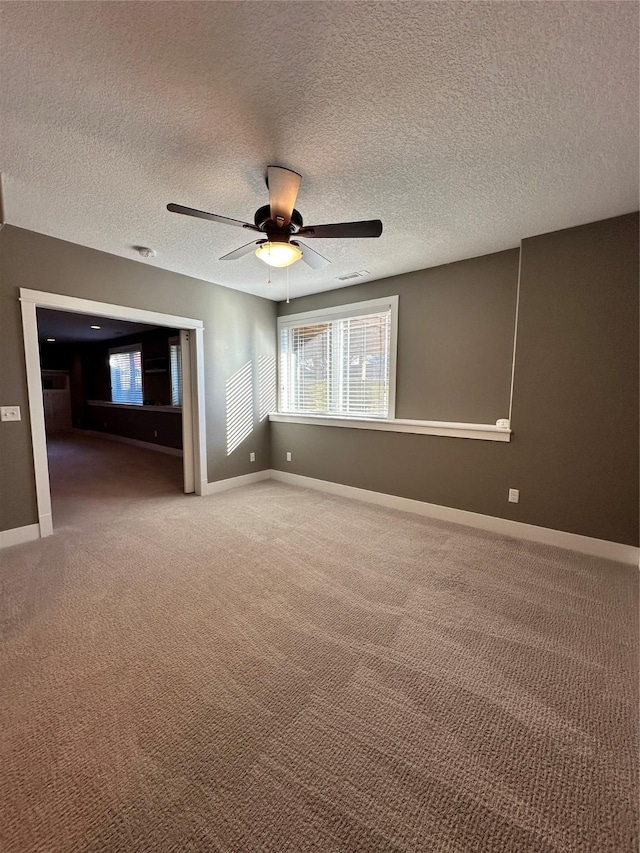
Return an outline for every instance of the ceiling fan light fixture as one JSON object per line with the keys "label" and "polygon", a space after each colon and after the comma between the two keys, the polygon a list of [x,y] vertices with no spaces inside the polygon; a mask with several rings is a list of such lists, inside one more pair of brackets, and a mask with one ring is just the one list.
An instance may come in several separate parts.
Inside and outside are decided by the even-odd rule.
{"label": "ceiling fan light fixture", "polygon": [[302,251],[295,245],[288,243],[268,241],[260,245],[255,252],[256,256],[261,260],[271,266],[278,267],[285,267],[294,263],[302,258]]}

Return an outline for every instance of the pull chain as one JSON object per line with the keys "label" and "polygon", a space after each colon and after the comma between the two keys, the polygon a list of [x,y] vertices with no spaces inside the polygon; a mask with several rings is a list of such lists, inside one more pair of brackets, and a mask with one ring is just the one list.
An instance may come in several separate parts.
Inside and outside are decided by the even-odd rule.
{"label": "pull chain", "polygon": [[286,269],[286,303],[288,304],[290,303],[289,292],[289,266],[287,266]]}

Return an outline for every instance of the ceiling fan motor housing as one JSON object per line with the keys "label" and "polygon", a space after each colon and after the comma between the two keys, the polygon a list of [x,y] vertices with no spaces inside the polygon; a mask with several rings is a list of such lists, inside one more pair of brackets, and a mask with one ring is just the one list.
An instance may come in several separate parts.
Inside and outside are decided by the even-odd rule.
{"label": "ceiling fan motor housing", "polygon": [[266,205],[259,208],[254,215],[254,221],[256,226],[261,230],[267,233],[272,241],[277,242],[287,242],[290,234],[296,233],[303,226],[303,220],[301,215],[298,210],[293,209],[291,215],[291,219],[288,225],[282,226],[271,219],[271,212],[270,205]]}

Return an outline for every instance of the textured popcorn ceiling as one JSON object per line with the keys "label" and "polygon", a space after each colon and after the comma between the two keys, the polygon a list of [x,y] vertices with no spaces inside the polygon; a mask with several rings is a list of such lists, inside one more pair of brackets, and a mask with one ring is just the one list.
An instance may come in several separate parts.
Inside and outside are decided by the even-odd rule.
{"label": "textured popcorn ceiling", "polygon": [[[333,262],[326,270],[315,271],[301,262],[290,268],[292,296],[343,286],[336,277],[366,268],[374,279],[516,246],[521,238],[631,211],[638,207],[638,4],[630,2],[369,3],[270,2],[1,3],[0,168],[3,172],[5,217],[11,224],[260,295],[283,298],[285,271],[275,269],[267,289],[268,268],[252,254],[232,263],[216,259],[250,240],[242,230],[167,213],[166,203],[175,202],[248,221],[268,199],[263,175],[269,163],[288,166],[304,176],[297,205],[307,224],[380,217],[385,231],[379,240],[316,240],[311,244]],[[158,256],[144,261],[132,250],[135,245],[152,246]]]}

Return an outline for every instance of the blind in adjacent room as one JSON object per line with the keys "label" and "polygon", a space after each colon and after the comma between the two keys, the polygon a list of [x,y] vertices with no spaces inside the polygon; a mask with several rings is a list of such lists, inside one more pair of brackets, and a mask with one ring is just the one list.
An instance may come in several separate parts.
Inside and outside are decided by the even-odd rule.
{"label": "blind in adjacent room", "polygon": [[281,328],[280,350],[281,368],[281,411],[300,413],[331,414],[355,417],[388,417],[389,405],[389,384],[391,312],[389,308],[375,313],[329,319],[323,322],[284,324]]}
{"label": "blind in adjacent room", "polygon": [[179,338],[171,338],[169,341],[170,357],[170,372],[171,394],[171,406],[182,406],[182,376],[181,347]]}
{"label": "blind in adjacent room", "polygon": [[142,373],[142,352],[140,343],[126,347],[109,349],[109,361],[111,384],[111,398],[113,403],[143,404]]}

